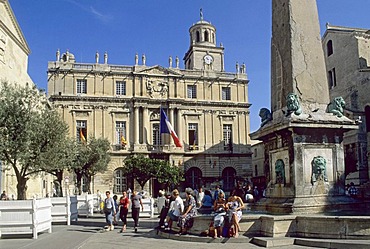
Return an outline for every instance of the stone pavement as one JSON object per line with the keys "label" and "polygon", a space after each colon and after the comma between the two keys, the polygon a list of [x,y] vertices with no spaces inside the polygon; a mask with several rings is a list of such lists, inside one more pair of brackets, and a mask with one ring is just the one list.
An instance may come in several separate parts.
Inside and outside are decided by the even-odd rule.
{"label": "stone pavement", "polygon": [[[45,233],[40,233],[38,239],[26,238],[8,238],[0,239],[0,249],[16,249],[20,248],[35,249],[47,249],[51,248],[62,249],[89,249],[102,248],[106,249],[115,248],[125,248],[146,249],[150,248],[171,249],[181,248],[204,249],[211,248],[213,249],[264,248],[257,245],[250,243],[248,238],[228,239],[221,240],[219,239],[215,240],[210,238],[186,235],[178,237],[174,235],[158,234],[155,228],[157,224],[157,219],[141,218],[138,232],[134,233],[132,227],[132,221],[129,220],[127,232],[123,233],[119,233],[120,227],[116,227],[115,231],[103,232],[102,227],[106,224],[103,215],[97,214],[92,218],[80,218],[78,222],[73,222],[72,226],[60,225],[53,225],[53,231],[51,234]],[[280,249],[321,248],[370,248],[370,241],[336,241],[341,243],[334,245],[332,241],[314,240],[302,240],[302,246],[284,243],[281,243],[282,240],[269,238],[264,238],[264,241],[268,241],[267,246]],[[283,238],[283,241],[292,241],[295,239],[289,238]]]}

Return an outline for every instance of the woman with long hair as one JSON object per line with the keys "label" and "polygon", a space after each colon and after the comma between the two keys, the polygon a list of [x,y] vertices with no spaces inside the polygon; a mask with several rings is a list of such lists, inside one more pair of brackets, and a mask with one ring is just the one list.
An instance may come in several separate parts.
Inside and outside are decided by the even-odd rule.
{"label": "woman with long hair", "polygon": [[244,209],[244,204],[241,198],[235,195],[230,197],[228,202],[227,205],[228,210],[229,214],[229,218],[231,223],[234,227],[234,232],[235,230],[234,236],[236,239],[239,235],[240,227],[239,223],[242,217],[242,209]]}

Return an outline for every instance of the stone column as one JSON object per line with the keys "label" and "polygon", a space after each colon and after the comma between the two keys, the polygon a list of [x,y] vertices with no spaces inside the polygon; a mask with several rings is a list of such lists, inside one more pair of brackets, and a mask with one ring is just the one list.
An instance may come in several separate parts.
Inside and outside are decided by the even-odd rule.
{"label": "stone column", "polygon": [[134,126],[135,124],[134,131],[134,144],[137,145],[139,144],[139,128],[140,130],[139,125],[139,109],[138,107],[134,107]]}
{"label": "stone column", "polygon": [[145,146],[148,142],[148,131],[150,130],[149,123],[150,125],[149,118],[150,120],[148,107],[144,107],[143,110],[143,125],[142,129],[143,139],[143,144],[145,144]]}
{"label": "stone column", "polygon": [[185,123],[183,118],[182,115],[182,110],[178,109],[177,118],[177,129],[178,127],[177,131],[176,131],[180,141],[183,146],[184,146],[183,141],[183,123]]}

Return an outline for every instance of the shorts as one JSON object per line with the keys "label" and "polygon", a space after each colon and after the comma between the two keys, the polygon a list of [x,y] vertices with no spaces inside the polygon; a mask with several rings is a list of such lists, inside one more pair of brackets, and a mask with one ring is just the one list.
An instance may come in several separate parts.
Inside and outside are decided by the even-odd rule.
{"label": "shorts", "polygon": [[179,217],[179,216],[174,215],[174,211],[172,209],[168,214],[168,215],[172,221],[178,221]]}

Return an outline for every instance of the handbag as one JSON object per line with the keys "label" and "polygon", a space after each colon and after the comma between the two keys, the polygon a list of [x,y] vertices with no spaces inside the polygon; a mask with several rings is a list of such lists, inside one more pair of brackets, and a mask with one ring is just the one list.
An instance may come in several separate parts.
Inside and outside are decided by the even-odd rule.
{"label": "handbag", "polygon": [[104,210],[105,215],[106,214],[110,214],[112,210],[112,208],[109,208],[105,207]]}

